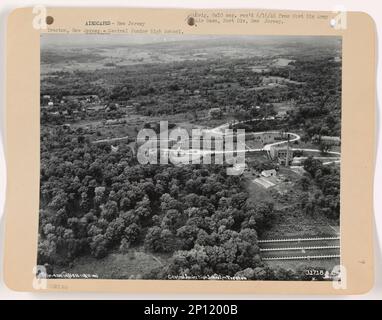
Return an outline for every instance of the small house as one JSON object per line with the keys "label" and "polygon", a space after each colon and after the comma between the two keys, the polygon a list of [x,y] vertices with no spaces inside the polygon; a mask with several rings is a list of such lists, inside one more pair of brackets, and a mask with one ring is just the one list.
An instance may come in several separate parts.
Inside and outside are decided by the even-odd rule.
{"label": "small house", "polygon": [[263,170],[261,173],[262,176],[265,177],[274,177],[278,174],[277,173],[275,169],[270,169],[272,170]]}

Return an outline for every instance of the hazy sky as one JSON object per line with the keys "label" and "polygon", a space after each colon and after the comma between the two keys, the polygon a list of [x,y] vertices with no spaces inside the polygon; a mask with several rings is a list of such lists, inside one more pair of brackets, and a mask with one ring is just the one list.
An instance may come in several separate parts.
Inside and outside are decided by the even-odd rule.
{"label": "hazy sky", "polygon": [[150,43],[179,41],[202,40],[212,40],[223,39],[227,40],[231,39],[247,41],[255,41],[273,43],[291,42],[314,43],[340,41],[340,37],[305,36],[253,36],[249,35],[241,36],[211,35],[128,35],[124,34],[118,35],[92,35],[70,34],[43,34],[41,37],[41,48],[52,46],[80,46],[89,47],[109,45],[147,44]]}

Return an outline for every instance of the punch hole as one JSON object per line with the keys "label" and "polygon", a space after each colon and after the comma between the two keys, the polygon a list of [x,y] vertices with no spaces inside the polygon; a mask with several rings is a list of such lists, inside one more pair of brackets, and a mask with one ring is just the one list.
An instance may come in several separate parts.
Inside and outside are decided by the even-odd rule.
{"label": "punch hole", "polygon": [[195,19],[193,17],[189,17],[187,20],[188,25],[193,26],[195,25]]}
{"label": "punch hole", "polygon": [[49,25],[53,24],[54,20],[55,19],[51,16],[47,16],[46,19],[46,24]]}

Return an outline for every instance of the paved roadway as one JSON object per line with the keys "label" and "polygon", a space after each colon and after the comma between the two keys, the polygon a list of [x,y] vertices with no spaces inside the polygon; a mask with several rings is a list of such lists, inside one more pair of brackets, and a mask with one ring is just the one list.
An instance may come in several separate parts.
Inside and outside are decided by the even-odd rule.
{"label": "paved roadway", "polygon": [[[233,151],[225,150],[216,151],[214,150],[192,149],[186,149],[186,150],[178,148],[179,149],[161,149],[162,152],[166,152],[170,154],[174,159],[177,158],[178,163],[185,163],[190,160],[196,159],[206,155],[219,154],[232,154]],[[226,136],[225,130],[229,128],[230,125],[236,125],[249,122],[265,120],[267,119],[252,119],[250,120],[242,121],[238,122],[226,123],[211,129],[206,129],[203,131],[207,133],[209,132],[214,135],[218,134],[219,135]],[[288,140],[282,140],[273,143],[267,144],[262,148],[250,148],[246,145],[244,150],[235,150],[234,149],[235,153],[262,152],[270,152],[271,147],[287,143]],[[283,135],[288,136],[293,138],[288,142],[293,142],[297,141],[301,139],[300,135],[290,132],[283,132]],[[94,143],[116,142],[127,138],[129,137],[123,137],[117,138],[105,139],[92,142]],[[296,151],[321,152],[321,150],[317,149],[291,148],[292,151]],[[272,134],[278,134],[282,132],[276,131],[265,131],[263,132],[252,132],[252,134],[257,135],[269,133]],[[340,163],[340,159],[336,160],[330,159],[330,161],[324,162],[323,165],[328,165],[334,163]],[[340,156],[340,152],[328,151],[327,154]]]}

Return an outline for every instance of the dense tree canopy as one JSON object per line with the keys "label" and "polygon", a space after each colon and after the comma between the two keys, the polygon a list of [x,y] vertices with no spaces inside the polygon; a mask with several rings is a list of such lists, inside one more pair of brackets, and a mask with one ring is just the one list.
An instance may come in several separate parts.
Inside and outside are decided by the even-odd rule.
{"label": "dense tree canopy", "polygon": [[[139,165],[135,159],[124,152],[110,152],[110,146],[97,146],[74,139],[76,132],[67,131],[64,136],[59,129],[47,130],[42,134],[43,141],[41,157],[41,207],[39,257],[39,263],[59,262],[65,264],[82,255],[90,254],[97,258],[105,257],[110,250],[119,250],[124,253],[130,246],[141,245],[154,253],[165,253],[173,255],[169,268],[172,273],[191,272],[197,274],[225,273],[231,275],[250,267],[261,265],[257,243],[257,228],[265,228],[267,221],[267,217],[272,214],[273,206],[266,202],[253,205],[247,201],[248,197],[242,186],[242,177],[234,176],[226,176],[226,167],[214,165],[165,166]],[[57,148],[55,143],[61,143],[63,147]],[[205,259],[204,263],[199,259]]]}

